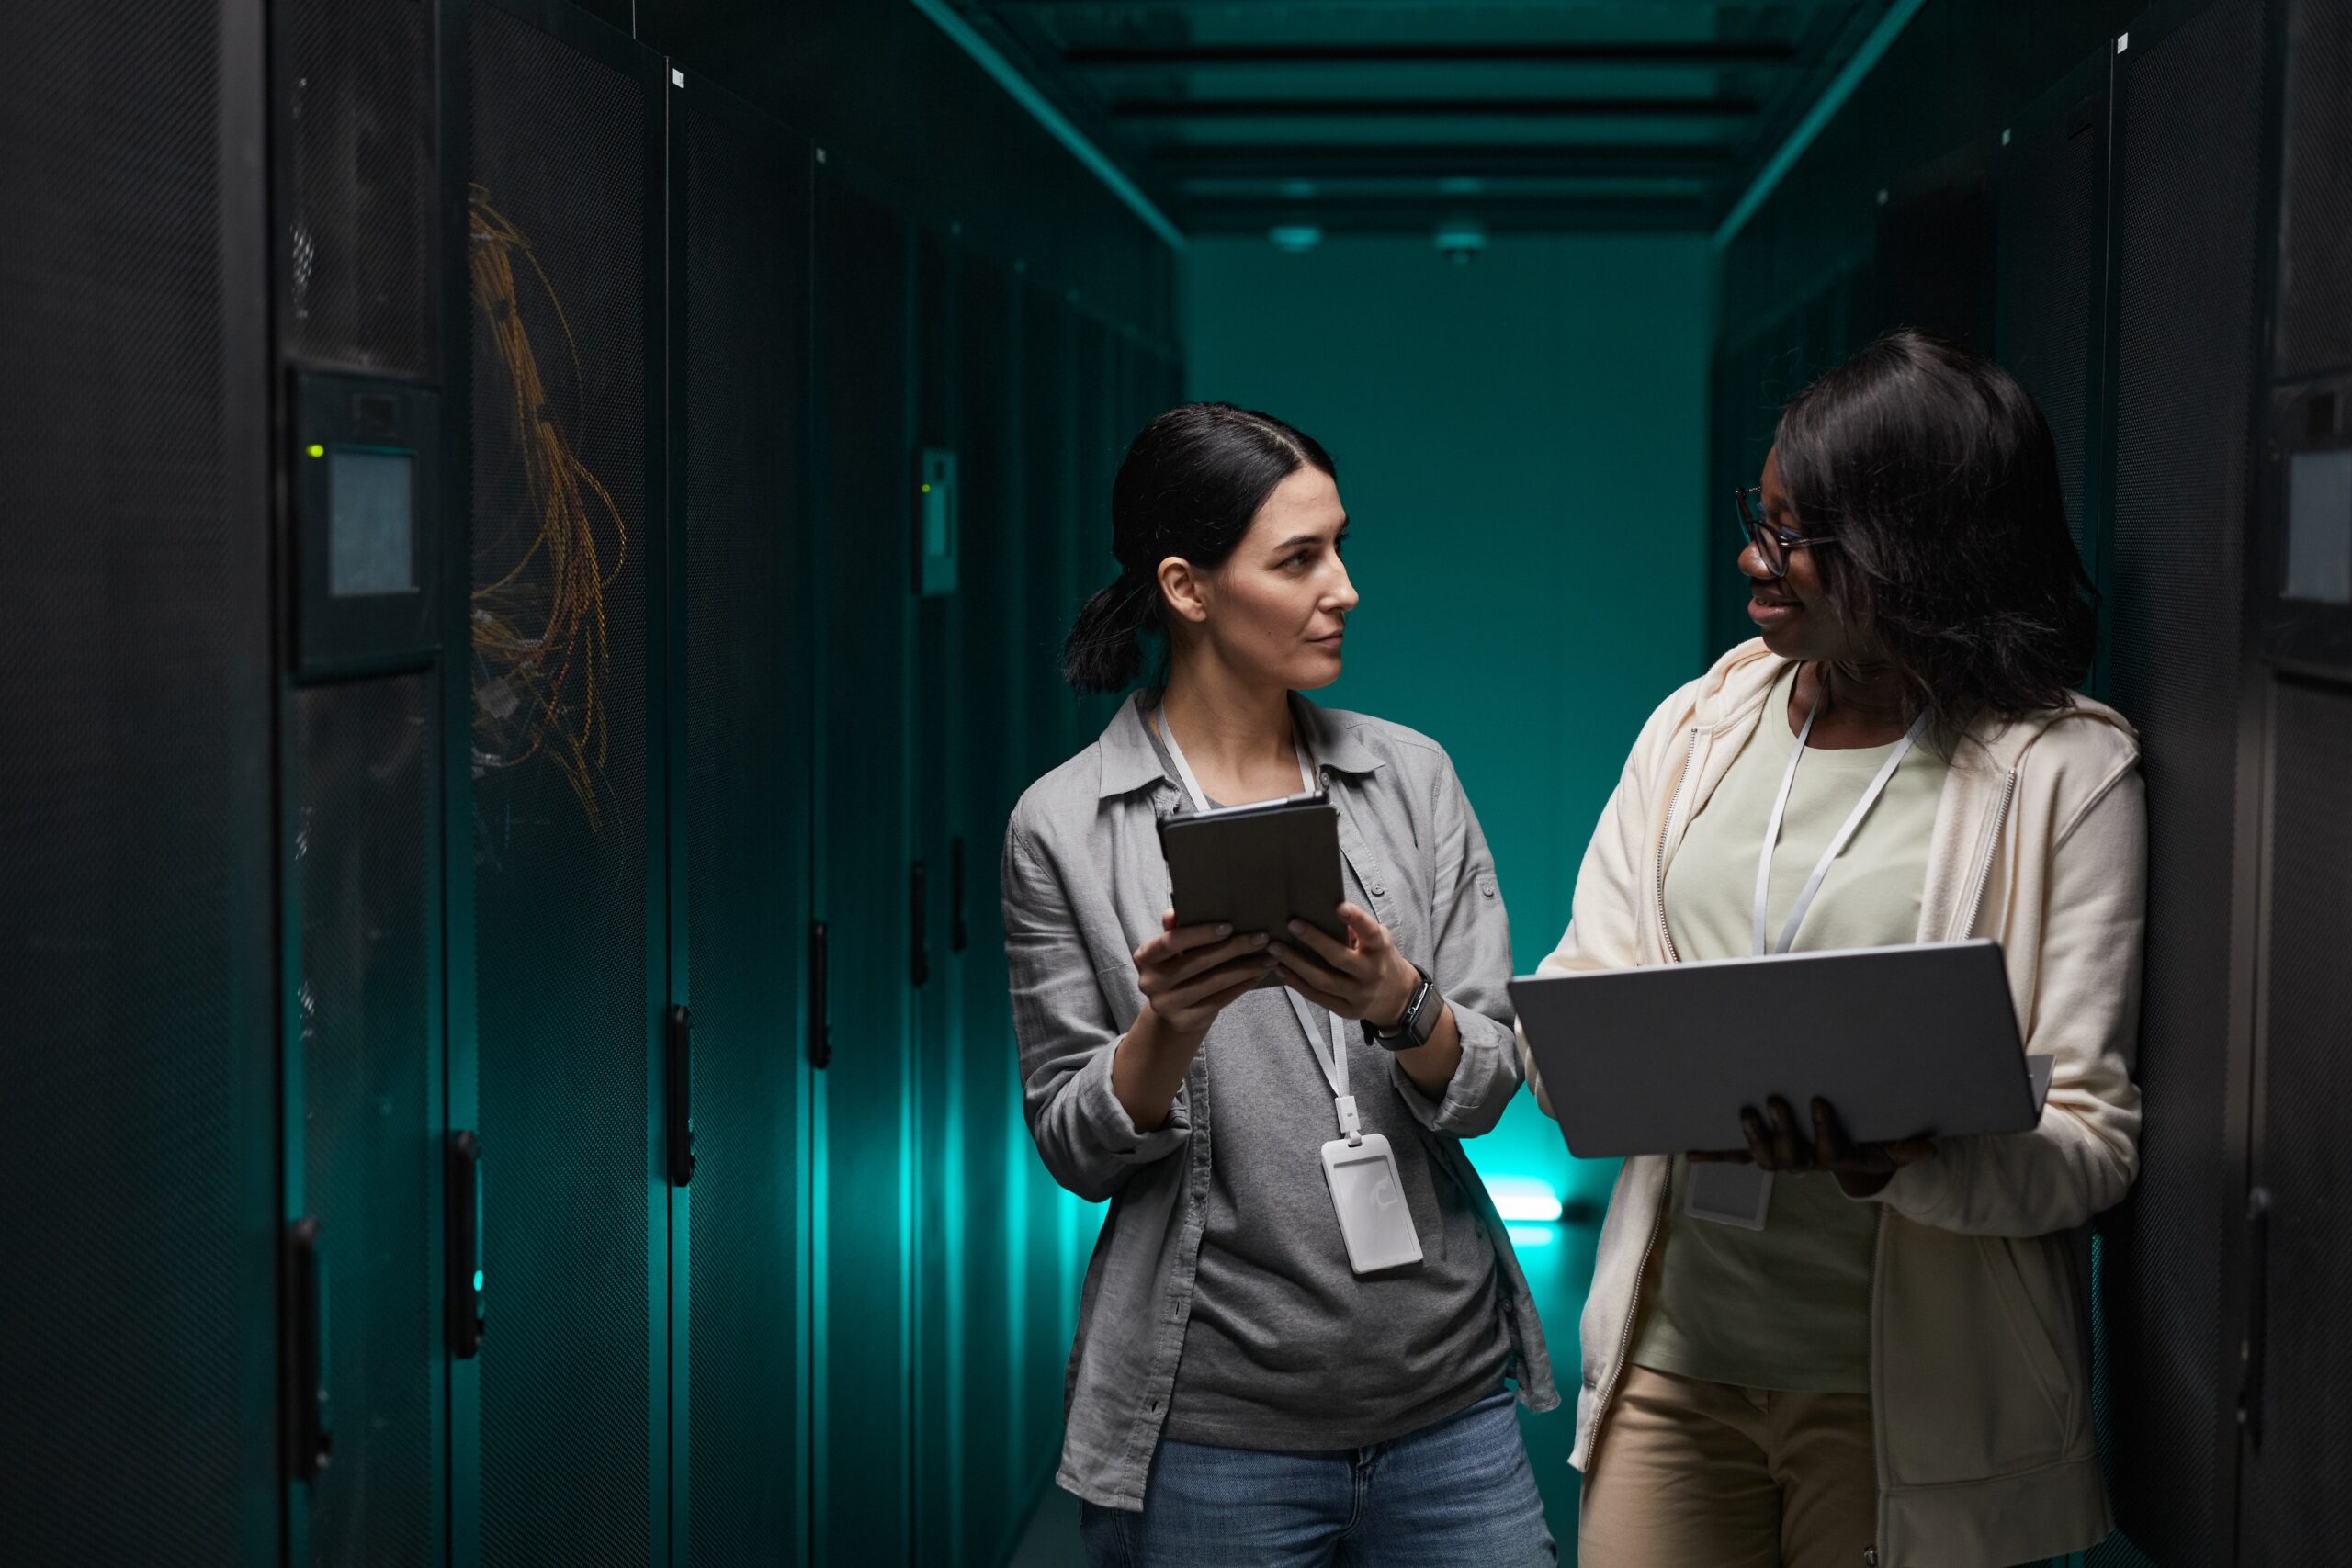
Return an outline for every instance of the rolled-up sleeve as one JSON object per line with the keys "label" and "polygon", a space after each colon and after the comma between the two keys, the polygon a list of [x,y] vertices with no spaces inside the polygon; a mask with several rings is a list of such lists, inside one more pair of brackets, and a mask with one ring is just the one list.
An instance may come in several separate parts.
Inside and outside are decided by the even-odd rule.
{"label": "rolled-up sleeve", "polygon": [[1112,1196],[1135,1168],[1166,1157],[1188,1143],[1191,1127],[1187,1094],[1181,1088],[1165,1124],[1148,1132],[1138,1130],[1111,1089],[1111,1068],[1122,1030],[1105,1004],[1063,879],[1023,829],[1017,815],[1009,827],[1001,868],[1009,987],[1018,1046],[1025,1121],[1044,1163],[1057,1183],[1080,1197],[1097,1202]]}
{"label": "rolled-up sleeve", "polygon": [[1399,1064],[1391,1064],[1391,1076],[1409,1111],[1430,1131],[1462,1138],[1478,1136],[1496,1126],[1522,1077],[1507,986],[1512,970],[1508,919],[1492,857],[1477,818],[1450,762],[1442,761],[1431,790],[1432,924],[1434,945],[1430,955],[1407,954],[1422,962],[1453,1010],[1464,1055],[1441,1100],[1422,1094]]}

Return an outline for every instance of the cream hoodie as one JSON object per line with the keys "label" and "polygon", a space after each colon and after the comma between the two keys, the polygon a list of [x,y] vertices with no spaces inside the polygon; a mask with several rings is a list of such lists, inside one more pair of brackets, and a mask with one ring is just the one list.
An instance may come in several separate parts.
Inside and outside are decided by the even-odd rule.
{"label": "cream hoodie", "polygon": [[[2141,1097],[2132,1080],[2143,919],[2144,824],[2135,733],[2112,709],[2082,698],[2074,708],[1984,728],[1961,746],[1939,804],[1917,939],[1999,941],[2028,1052],[2054,1057],[2047,1105],[2032,1133],[1942,1141],[1934,1159],[1902,1169],[1881,1193],[1871,1310],[1872,1404],[1880,1496],[1877,1562],[1884,1568],[1988,1568],[2086,1548],[2112,1528],[2090,1416],[2084,1226],[2124,1194],[2136,1172]],[[1569,927],[1540,971],[1610,969],[1676,961],[1662,913],[1663,877],[1686,829],[1756,728],[1782,660],[1756,641],[1739,647],[1660,706],[1637,739],[1581,865]],[[1613,1191],[1581,1325],[1582,1371],[1573,1464],[1590,1464],[1623,1363],[1668,1181],[1668,1157],[1627,1159]],[[1519,1047],[1541,1106],[1553,1111],[1521,1034]]]}

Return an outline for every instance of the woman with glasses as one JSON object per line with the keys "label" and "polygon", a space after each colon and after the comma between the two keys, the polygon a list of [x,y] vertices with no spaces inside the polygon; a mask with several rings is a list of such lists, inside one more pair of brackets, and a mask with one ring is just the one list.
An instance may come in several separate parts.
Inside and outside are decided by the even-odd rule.
{"label": "woman with glasses", "polygon": [[2096,615],[2066,528],[2053,445],[2042,416],[2011,377],[1966,351],[1907,331],[1889,335],[1811,386],[1786,407],[1758,485],[1736,498],[1759,633],[1662,705],[1639,738],[1581,867],[1568,931],[1542,968],[1560,972],[1984,937],[2000,942],[2028,1054],[2053,1058],[2039,1127],[2017,1135],[1857,1145],[1826,1101],[1749,1107],[1716,1149],[1627,1160],[1613,1193],[1584,1317],[1576,1464],[1585,1471],[1579,1560],[1611,1568],[1917,1565],[1992,1568],[2087,1548],[2110,1528],[2089,1412],[2083,1227],[2133,1179],[2140,1111],[2132,1079],[2144,875],[2143,798],[2134,734],[2120,715],[2073,692],[2092,660]]}

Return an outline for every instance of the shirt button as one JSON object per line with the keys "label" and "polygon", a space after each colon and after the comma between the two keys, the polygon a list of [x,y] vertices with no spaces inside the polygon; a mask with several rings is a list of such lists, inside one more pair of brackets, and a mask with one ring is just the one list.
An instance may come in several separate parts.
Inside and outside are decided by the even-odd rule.
{"label": "shirt button", "polygon": [[1369,885],[1369,892],[1374,897],[1385,897],[1385,886],[1378,883]]}

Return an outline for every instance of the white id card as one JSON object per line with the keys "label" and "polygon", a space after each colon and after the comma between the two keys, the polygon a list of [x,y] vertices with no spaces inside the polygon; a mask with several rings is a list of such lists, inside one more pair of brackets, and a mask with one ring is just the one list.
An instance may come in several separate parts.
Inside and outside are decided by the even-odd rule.
{"label": "white id card", "polygon": [[1359,1145],[1337,1138],[1322,1145],[1322,1158],[1352,1269],[1359,1276],[1422,1261],[1423,1255],[1400,1182],[1396,1162],[1386,1137],[1379,1133],[1364,1133]]}
{"label": "white id card", "polygon": [[1773,1175],[1750,1164],[1694,1162],[1686,1166],[1689,1178],[1683,1213],[1689,1217],[1761,1232],[1767,1225]]}

